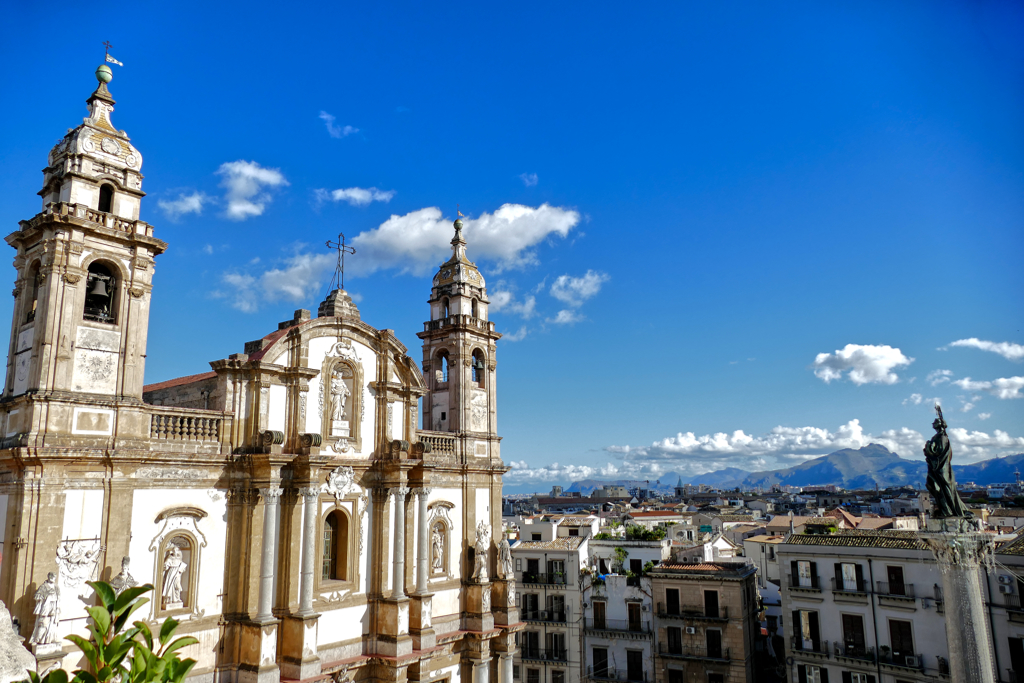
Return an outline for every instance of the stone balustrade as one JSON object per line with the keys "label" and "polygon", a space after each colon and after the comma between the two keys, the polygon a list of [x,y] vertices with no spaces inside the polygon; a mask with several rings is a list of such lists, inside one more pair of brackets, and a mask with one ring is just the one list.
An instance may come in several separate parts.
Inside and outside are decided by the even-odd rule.
{"label": "stone balustrade", "polygon": [[154,440],[204,442],[216,443],[223,441],[230,428],[233,416],[217,411],[152,407],[148,408],[151,413],[150,438]]}

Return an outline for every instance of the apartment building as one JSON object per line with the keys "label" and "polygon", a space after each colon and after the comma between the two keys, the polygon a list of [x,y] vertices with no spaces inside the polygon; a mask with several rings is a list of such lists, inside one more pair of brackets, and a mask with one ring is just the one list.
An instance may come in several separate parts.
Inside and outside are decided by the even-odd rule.
{"label": "apartment building", "polygon": [[513,660],[513,679],[520,683],[581,683],[581,625],[580,572],[587,559],[588,538],[581,536],[562,536],[540,541],[518,541],[511,549],[518,589],[517,603],[525,627],[518,635],[518,649]]}
{"label": "apartment building", "polygon": [[998,548],[995,555],[995,566],[986,574],[985,597],[989,606],[989,616],[992,632],[994,662],[998,681],[1009,683],[1024,682],[1024,598],[1024,532],[1020,532],[1016,538]]}
{"label": "apartment building", "polygon": [[941,579],[933,554],[913,531],[876,531],[856,529],[818,535],[792,535],[776,548],[782,572],[782,606],[789,630],[786,651],[790,680],[800,683],[904,683],[935,680],[948,672],[948,653]]}
{"label": "apartment building", "polygon": [[660,565],[650,572],[652,593],[655,604],[654,631],[656,647],[653,683],[745,683],[753,680],[753,662],[756,636],[760,632],[755,581],[756,566],[747,563],[722,561],[712,563]]}

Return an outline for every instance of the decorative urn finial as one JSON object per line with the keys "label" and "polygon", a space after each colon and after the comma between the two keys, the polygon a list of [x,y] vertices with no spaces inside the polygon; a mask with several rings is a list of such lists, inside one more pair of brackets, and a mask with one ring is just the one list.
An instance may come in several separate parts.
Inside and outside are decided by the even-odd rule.
{"label": "decorative urn finial", "polygon": [[98,81],[104,84],[109,83],[112,79],[112,70],[106,64],[102,64],[95,70],[95,75]]}

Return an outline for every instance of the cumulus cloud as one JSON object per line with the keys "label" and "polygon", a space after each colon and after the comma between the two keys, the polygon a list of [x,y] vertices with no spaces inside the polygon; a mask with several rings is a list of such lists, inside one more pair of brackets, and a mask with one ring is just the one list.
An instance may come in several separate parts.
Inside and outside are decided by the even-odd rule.
{"label": "cumulus cloud", "polygon": [[524,173],[519,176],[522,181],[526,187],[531,187],[537,185],[539,180],[537,173]]}
{"label": "cumulus cloud", "polygon": [[562,481],[570,481],[595,477],[616,477],[619,473],[618,468],[609,463],[602,467],[593,467],[585,465],[562,465],[556,462],[537,468],[530,467],[525,461],[514,461],[507,463],[511,470],[503,476],[503,481],[512,484],[519,484],[533,482]]}
{"label": "cumulus cloud", "polygon": [[955,341],[949,344],[950,347],[963,347],[974,348],[998,354],[1009,360],[1014,361],[1024,360],[1024,345],[1008,342],[996,342],[981,340],[977,338],[969,338]]}
{"label": "cumulus cloud", "polygon": [[225,288],[214,293],[215,297],[227,299],[231,306],[245,312],[255,312],[265,303],[283,300],[294,302],[306,302],[324,282],[327,272],[336,266],[336,258],[329,253],[317,254],[298,253],[284,260],[282,267],[275,267],[258,274],[237,271],[225,273],[221,278]]}
{"label": "cumulus cloud", "polygon": [[550,293],[553,297],[572,307],[579,307],[585,301],[598,293],[603,283],[609,280],[608,274],[589,270],[581,277],[574,277],[567,275],[560,275],[551,286]]}
{"label": "cumulus cloud", "polygon": [[188,194],[181,192],[176,199],[170,200],[161,199],[157,201],[157,205],[171,221],[177,221],[182,215],[193,214],[200,215],[205,204],[209,203],[211,198],[207,197],[204,193],[196,191]]}
{"label": "cumulus cloud", "polygon": [[546,321],[554,324],[571,324],[585,320],[584,316],[577,311],[569,309],[564,309],[559,311],[554,317],[547,318]]}
{"label": "cumulus cloud", "polygon": [[[453,234],[452,224],[435,206],[400,215],[393,215],[377,228],[359,234],[352,241],[360,256],[352,261],[353,274],[367,275],[381,269],[394,269],[416,275],[427,275],[450,255],[450,244]],[[463,234],[469,245],[470,256],[475,259],[487,259],[496,262],[497,270],[521,267],[538,262],[534,248],[550,236],[565,237],[581,220],[578,212],[546,204],[536,207],[506,203],[492,213],[484,213],[476,218],[464,218]]]}
{"label": "cumulus cloud", "polygon": [[933,387],[951,381],[953,374],[952,370],[942,369],[931,371],[926,377],[926,381]]}
{"label": "cumulus cloud", "polygon": [[923,396],[917,393],[913,393],[908,398],[903,400],[903,404],[906,405],[909,403],[915,405],[920,405],[923,400]]}
{"label": "cumulus cloud", "polygon": [[1000,378],[990,381],[975,381],[968,377],[961,380],[956,380],[952,383],[967,391],[984,391],[995,396],[1000,399],[1015,399],[1024,397],[1021,391],[1024,387],[1024,377],[1016,376],[1007,378]]}
{"label": "cumulus cloud", "polygon": [[319,118],[325,122],[326,128],[331,138],[342,138],[355,133],[359,132],[359,129],[349,125],[339,126],[335,124],[336,117],[325,111],[320,111]]}
{"label": "cumulus cloud", "polygon": [[991,413],[983,412],[977,414],[978,419],[983,420],[988,420],[992,415]]}
{"label": "cumulus cloud", "polygon": [[221,186],[226,189],[225,197],[227,204],[225,216],[233,220],[242,220],[262,214],[271,199],[270,189],[290,185],[279,169],[265,168],[254,161],[239,160],[222,164],[217,172],[222,178]]}
{"label": "cumulus cloud", "polygon": [[512,333],[504,333],[502,338],[504,341],[513,342],[521,341],[523,339],[527,336],[528,331],[526,326],[521,326],[516,332]]}
{"label": "cumulus cloud", "polygon": [[325,189],[315,189],[314,194],[317,204],[321,204],[328,201],[339,202],[346,202],[353,206],[365,206],[374,201],[387,203],[395,196],[396,190],[383,191],[375,187],[366,188],[352,187],[330,191]]}
{"label": "cumulus cloud", "polygon": [[899,349],[886,345],[864,345],[849,344],[834,353],[818,353],[813,364],[815,375],[827,383],[842,378],[844,373],[853,383],[860,385],[870,383],[895,384],[899,379],[893,369],[908,365],[915,360],[904,355]]}
{"label": "cumulus cloud", "polygon": [[494,312],[499,312],[503,311],[509,313],[519,316],[525,319],[530,319],[535,315],[536,301],[536,297],[532,295],[528,295],[521,301],[517,300],[514,293],[507,289],[503,289],[505,282],[499,282],[497,286],[499,289],[489,294],[490,302],[489,311]]}

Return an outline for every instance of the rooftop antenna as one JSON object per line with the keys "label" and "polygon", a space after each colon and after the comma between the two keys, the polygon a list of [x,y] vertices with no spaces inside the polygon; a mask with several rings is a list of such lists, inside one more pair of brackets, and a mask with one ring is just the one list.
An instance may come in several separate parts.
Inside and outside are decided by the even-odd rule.
{"label": "rooftop antenna", "polygon": [[329,240],[325,242],[328,249],[337,250],[337,265],[330,284],[329,292],[339,289],[344,290],[344,257],[346,253],[355,255],[356,251],[353,247],[345,243],[345,236],[340,231],[336,242]]}

